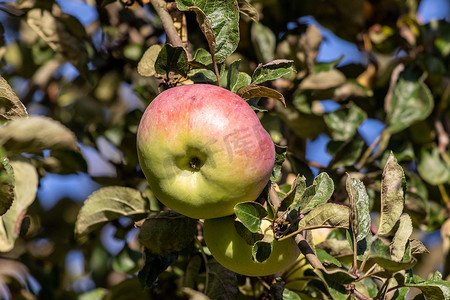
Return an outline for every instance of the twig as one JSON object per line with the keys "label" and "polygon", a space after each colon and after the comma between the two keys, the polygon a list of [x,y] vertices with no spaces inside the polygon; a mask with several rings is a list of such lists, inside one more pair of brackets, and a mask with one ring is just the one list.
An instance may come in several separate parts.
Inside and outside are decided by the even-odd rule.
{"label": "twig", "polygon": [[355,289],[352,294],[358,299],[363,300],[369,300],[374,299],[369,297],[368,297],[364,295],[360,292]]}
{"label": "twig", "polygon": [[445,130],[443,125],[441,121],[438,119],[436,120],[435,121],[435,126],[438,136],[438,148],[442,158],[446,161],[446,163],[450,165],[450,157],[447,155],[446,150],[449,144],[449,136]]}
{"label": "twig", "polygon": [[325,268],[316,255],[301,233],[300,233],[295,236],[295,242],[298,246],[300,250],[307,260],[311,265],[313,268],[318,269],[326,270]]}
{"label": "twig", "polygon": [[178,47],[183,47],[183,44],[181,39],[178,34],[176,27],[174,25],[172,18],[169,13],[167,9],[167,5],[166,1],[162,0],[152,0],[151,2],[155,10],[159,16],[161,20],[164,29],[166,33],[167,38],[173,46]]}
{"label": "twig", "polygon": [[202,245],[197,236],[194,237],[196,243],[198,244],[200,251],[201,254],[205,264],[205,269],[206,273],[205,280],[205,285],[204,294],[206,294],[209,283],[209,276],[210,272],[209,271],[209,267],[207,263],[207,258],[202,246]]}

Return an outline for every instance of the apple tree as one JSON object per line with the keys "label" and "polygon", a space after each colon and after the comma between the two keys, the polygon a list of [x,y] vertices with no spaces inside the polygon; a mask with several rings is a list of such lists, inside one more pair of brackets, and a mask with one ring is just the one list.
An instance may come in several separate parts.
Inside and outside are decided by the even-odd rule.
{"label": "apple tree", "polygon": [[[143,0],[17,0],[0,3],[0,123],[0,298],[21,299],[450,299],[450,158],[449,154],[450,52],[450,27],[448,15],[426,21],[422,8],[431,1],[399,1]],[[201,199],[202,209],[190,204]]]}

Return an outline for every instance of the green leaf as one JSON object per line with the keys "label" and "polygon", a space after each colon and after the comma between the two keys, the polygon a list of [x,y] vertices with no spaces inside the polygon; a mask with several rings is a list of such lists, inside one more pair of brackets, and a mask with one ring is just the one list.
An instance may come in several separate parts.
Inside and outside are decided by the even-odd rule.
{"label": "green leaf", "polygon": [[[145,261],[144,265],[138,274],[138,278],[140,282],[143,287],[148,287],[148,288],[152,287],[154,283],[160,274],[177,261],[178,257],[178,253],[171,253],[164,256],[154,255],[148,251],[150,250],[145,249],[144,252]],[[143,291],[142,287],[138,289],[141,293],[142,289]],[[144,297],[140,299],[145,299],[149,297]]]}
{"label": "green leaf", "polygon": [[197,16],[197,20],[211,47],[213,45],[212,53],[213,53],[218,64],[224,62],[225,58],[234,52],[239,42],[239,10],[238,3],[234,1],[212,0],[208,1],[202,0],[176,0],[177,7],[181,10],[190,10],[195,12]]}
{"label": "green leaf", "polygon": [[300,200],[299,213],[301,214],[305,214],[316,207],[327,202],[331,197],[334,191],[334,184],[332,180],[326,172],[321,172],[314,180],[313,185],[308,187],[302,195]]}
{"label": "green leaf", "polygon": [[6,150],[8,154],[18,154],[24,152],[35,152],[47,149],[67,149],[77,151],[79,151],[75,135],[67,128],[60,123],[50,118],[39,116],[30,116],[32,117],[12,120],[8,122],[5,126],[0,128],[0,146],[3,146]]}
{"label": "green leaf", "polygon": [[450,181],[450,167],[447,162],[443,160],[437,147],[434,147],[430,149],[423,147],[421,150],[420,160],[418,166],[418,171],[421,177],[428,183],[434,185],[442,184],[446,183]]}
{"label": "green leaf", "polygon": [[295,71],[293,63],[295,63],[291,60],[280,59],[264,64],[259,64],[253,73],[252,78],[252,84],[259,84],[271,80],[277,79],[281,77],[289,74]]}
{"label": "green leaf", "polygon": [[155,63],[157,59],[162,48],[161,45],[155,44],[157,45],[153,45],[146,50],[138,64],[137,70],[140,75],[148,77],[153,76],[156,72],[155,67]]}
{"label": "green leaf", "polygon": [[261,221],[267,214],[266,209],[260,204],[256,202],[244,202],[234,205],[234,211],[236,215],[243,224],[253,233],[255,233],[259,231],[261,225]]}
{"label": "green leaf", "polygon": [[273,244],[270,242],[260,241],[256,241],[252,248],[252,254],[253,260],[254,260],[259,263],[266,261],[269,257],[271,253],[273,248]]}
{"label": "green leaf", "polygon": [[[339,276],[337,276],[329,275],[327,271],[325,270],[319,269],[315,269],[314,271],[319,277],[325,286],[330,295],[333,300],[346,300],[347,298],[347,291],[343,284],[336,281],[332,279],[338,278],[339,280]],[[346,274],[350,276],[347,272]]]}
{"label": "green leaf", "polygon": [[287,290],[289,289],[284,289],[283,292],[283,300],[301,300],[300,296],[296,293],[293,291]]}
{"label": "green leaf", "polygon": [[197,220],[189,218],[173,211],[163,211],[146,219],[142,225],[138,236],[141,244],[148,249],[153,254],[163,256],[173,252],[180,251],[193,241],[196,230]]}
{"label": "green leaf", "polygon": [[161,49],[158,55],[154,64],[155,72],[161,75],[165,75],[172,72],[186,76],[186,72],[188,64],[187,56],[185,51],[183,47],[175,47],[169,44],[165,44]]}
{"label": "green leaf", "polygon": [[7,252],[13,249],[15,240],[19,235],[22,221],[25,215],[27,209],[33,202],[36,195],[38,183],[38,175],[35,167],[30,162],[19,160],[11,161],[10,163],[14,172],[15,184],[15,198],[11,206],[7,212],[0,217],[0,252]]}
{"label": "green leaf", "polygon": [[298,211],[298,210],[300,206],[300,200],[306,189],[306,182],[305,178],[298,176],[297,177],[292,184],[290,191],[283,197],[280,209],[279,210],[283,211],[287,209],[290,210],[294,209],[292,210]]}
{"label": "green leaf", "polygon": [[253,234],[243,223],[236,220],[235,219],[234,224],[235,228],[238,234],[245,240],[248,245],[253,245],[258,241],[263,239],[265,235],[257,232]]}
{"label": "green leaf", "polygon": [[242,13],[250,18],[255,22],[258,22],[259,20],[259,16],[258,12],[255,7],[254,7],[251,5],[245,0],[238,0],[239,10]]}
{"label": "green leaf", "polygon": [[322,228],[326,227],[331,228],[343,228],[348,229],[349,227],[350,210],[347,206],[331,203],[326,203],[312,209],[305,217],[301,219],[298,225],[299,230],[308,230],[318,228]]}
{"label": "green leaf", "polygon": [[330,129],[333,140],[338,141],[345,141],[349,139],[355,135],[358,127],[367,117],[367,113],[356,105],[352,104],[349,108],[342,108],[328,114],[324,114],[324,120],[327,125]]}
{"label": "green leaf", "polygon": [[105,187],[91,194],[88,199],[84,202],[83,206],[79,212],[76,223],[75,230],[78,239],[81,239],[85,237],[91,232],[103,225],[104,223],[117,219],[122,216],[128,216],[148,214],[149,213],[148,202],[141,194],[138,190],[132,188],[117,186],[111,186],[109,187]]}
{"label": "green leaf", "polygon": [[[313,73],[319,73],[323,71],[328,71],[334,69],[341,61],[341,60],[346,56],[342,54],[339,58],[333,61],[324,63],[322,62],[318,63],[316,62],[314,66]],[[317,48],[318,50],[318,47]]]}
{"label": "green leaf", "polygon": [[0,168],[0,216],[6,213],[11,206],[14,200],[14,186],[15,182],[14,177],[14,172],[10,163],[7,157],[3,155],[4,150],[3,152],[0,148],[0,163],[1,161]]}
{"label": "green leaf", "polygon": [[114,271],[124,273],[132,274],[136,272],[140,267],[138,263],[142,256],[142,254],[140,251],[136,251],[131,249],[127,246],[125,246],[122,251],[113,258],[112,266]]}
{"label": "green leaf", "polygon": [[243,72],[239,72],[239,68],[240,60],[237,60],[230,64],[227,74],[227,89],[235,93],[242,87],[250,84],[251,80],[251,79],[249,75]]}
{"label": "green leaf", "polygon": [[328,265],[334,265],[338,267],[340,267],[342,266],[341,262],[331,255],[326,252],[325,250],[321,249],[316,249],[316,254],[318,258],[323,264]]}
{"label": "green leaf", "polygon": [[403,212],[405,197],[405,192],[406,184],[405,175],[401,166],[397,162],[392,152],[387,161],[382,174],[381,191],[381,212],[377,234],[382,235],[388,234],[393,228]]}
{"label": "green leaf", "polygon": [[329,164],[330,168],[336,168],[344,166],[351,166],[355,164],[361,155],[365,142],[359,134],[355,134],[354,137],[344,142],[338,142],[332,141],[328,142],[327,147],[327,152],[331,154],[333,157]]}
{"label": "green leaf", "polygon": [[357,242],[358,242],[366,238],[366,237],[370,232],[371,219],[370,217],[369,198],[364,185],[360,180],[356,178],[352,178],[348,174],[346,184],[346,189],[349,196],[351,208],[351,226]]}
{"label": "green leaf", "polygon": [[217,85],[217,78],[214,72],[210,70],[204,69],[193,69],[195,70],[190,70],[188,73],[188,78],[194,82],[195,83],[200,83],[213,84]]}
{"label": "green leaf", "polygon": [[271,174],[270,180],[274,182],[278,182],[279,181],[281,177],[281,173],[282,165],[286,158],[287,152],[287,147],[283,146],[275,145],[275,151],[276,153],[274,166],[272,172],[272,176]]}
{"label": "green leaf", "polygon": [[0,115],[7,119],[13,119],[27,117],[28,115],[26,109],[6,80],[0,75]]}
{"label": "green leaf", "polygon": [[193,63],[193,67],[197,66],[200,67],[200,66],[203,68],[208,68],[208,66],[212,64],[212,57],[210,53],[205,49],[201,48],[199,48],[195,53],[193,60],[189,63]]}
{"label": "green leaf", "polygon": [[439,271],[435,271],[430,280],[424,280],[417,275],[411,276],[407,276],[405,280],[405,286],[410,287],[414,287],[420,289],[425,296],[429,299],[442,300],[450,300],[450,282],[442,280],[442,276]]}
{"label": "green leaf", "polygon": [[264,86],[259,86],[252,84],[244,86],[243,86],[239,88],[235,93],[244,99],[250,99],[258,97],[262,97],[273,98],[280,101],[284,105],[286,105],[284,97],[282,94],[275,90]]}
{"label": "green leaf", "polygon": [[239,293],[238,288],[238,284],[237,277],[235,273],[227,269],[214,260],[209,260],[207,263],[209,268],[208,279],[208,284],[205,289],[206,289],[206,295],[211,299],[236,299]]}
{"label": "green leaf", "polygon": [[410,237],[413,231],[413,227],[411,218],[407,214],[403,214],[398,221],[396,226],[397,230],[392,241],[390,246],[391,256],[392,260],[399,262],[402,260]]}
{"label": "green leaf", "polygon": [[426,119],[430,114],[434,105],[433,97],[428,87],[422,81],[410,81],[404,78],[399,78],[394,88],[392,97],[389,103],[389,109],[387,119],[391,133],[395,133],[407,128],[413,123],[417,121]]}
{"label": "green leaf", "polygon": [[263,25],[263,24],[259,22],[257,23],[253,23],[251,27],[251,39],[258,61],[265,62],[269,62],[273,60],[276,47],[276,37],[272,30],[268,27]]}
{"label": "green leaf", "polygon": [[300,83],[299,87],[300,89],[315,90],[323,90],[337,87],[345,83],[346,79],[345,75],[341,72],[333,68],[332,70],[320,72],[321,73],[314,73],[309,75]]}

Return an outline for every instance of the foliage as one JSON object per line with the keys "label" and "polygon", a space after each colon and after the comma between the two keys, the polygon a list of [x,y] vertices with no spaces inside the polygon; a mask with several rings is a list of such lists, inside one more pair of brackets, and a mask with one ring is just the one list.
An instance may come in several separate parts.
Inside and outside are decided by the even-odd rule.
{"label": "foliage", "polygon": [[[409,291],[423,294],[415,298],[450,299],[450,220],[450,197],[449,114],[450,92],[450,24],[443,20],[423,24],[417,17],[418,1],[272,1],[178,0],[168,3],[161,0],[143,1],[86,0],[82,3],[97,15],[89,25],[62,8],[62,1],[17,0],[0,4],[0,9],[6,12],[0,27],[1,71],[0,84],[0,296],[12,299],[149,299],[270,299],[405,299]],[[270,255],[271,245],[258,230],[263,219],[271,220],[276,240],[294,238],[312,268],[303,273],[300,289],[287,288],[289,270],[260,278],[247,278],[227,270],[213,259],[202,238],[201,222],[167,211],[152,194],[139,168],[136,153],[136,129],[145,108],[160,91],[178,84],[208,83],[223,86],[247,100],[276,144],[277,156],[270,183],[256,201],[241,203],[235,206],[238,232],[251,244],[259,262]],[[100,187],[81,204],[73,196],[62,199],[52,208],[45,208],[45,199],[37,192],[47,176],[54,174],[85,174]],[[330,61],[318,60],[319,51],[326,42],[319,27],[304,21],[313,17],[322,26],[359,48],[365,60],[344,65],[345,55]],[[437,259],[444,273],[430,271],[428,250],[418,237],[440,229],[444,259]],[[326,147],[330,163],[319,163],[308,158],[309,142],[323,136],[329,137]],[[376,119],[384,127],[375,139],[367,139],[361,126]],[[111,171],[105,174],[90,157],[85,149],[95,151]],[[330,228],[326,241],[316,244],[311,236],[318,228]],[[71,267],[71,256],[81,254],[78,268]],[[332,102],[338,109],[329,111],[324,104]],[[112,243],[121,245],[115,252]]]}

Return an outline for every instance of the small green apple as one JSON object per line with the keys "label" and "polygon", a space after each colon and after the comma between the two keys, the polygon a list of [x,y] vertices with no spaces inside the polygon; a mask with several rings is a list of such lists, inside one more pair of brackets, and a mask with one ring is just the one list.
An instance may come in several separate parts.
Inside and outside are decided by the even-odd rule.
{"label": "small green apple", "polygon": [[163,204],[180,213],[192,218],[214,218],[234,214],[234,204],[246,201],[254,201],[266,186],[271,174],[275,158],[275,151],[273,141],[262,126],[257,116],[247,102],[232,92],[217,86],[202,84],[196,84],[171,88],[158,95],[149,105],[140,122],[137,135],[137,149],[140,165],[154,194]]}
{"label": "small green apple", "polygon": [[[282,272],[296,261],[300,254],[299,248],[291,238],[281,241],[274,240],[272,251],[268,259],[261,263],[254,261],[252,257],[252,246],[245,241],[237,231],[234,223],[235,215],[218,218],[205,220],[203,227],[203,234],[205,242],[214,258],[225,267],[236,273],[249,276],[264,276]],[[263,220],[261,226],[261,231],[267,234],[273,234],[271,227],[271,222],[267,220]]]}

